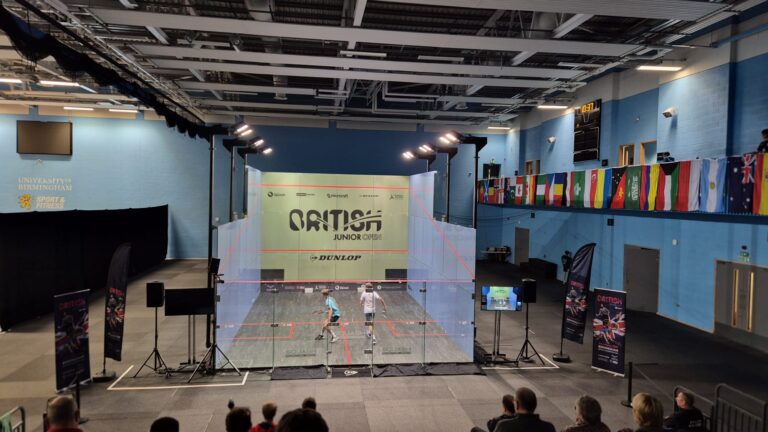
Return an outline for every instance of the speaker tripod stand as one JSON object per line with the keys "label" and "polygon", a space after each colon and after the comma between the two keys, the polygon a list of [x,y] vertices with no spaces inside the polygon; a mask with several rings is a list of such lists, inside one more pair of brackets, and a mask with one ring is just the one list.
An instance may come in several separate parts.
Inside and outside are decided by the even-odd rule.
{"label": "speaker tripod stand", "polygon": [[546,364],[541,356],[535,348],[529,338],[530,327],[529,326],[529,303],[525,302],[525,339],[515,361],[517,364],[521,361],[526,362],[532,362],[535,356],[537,357],[544,367]]}
{"label": "speaker tripod stand", "polygon": [[[154,341],[154,346],[152,351],[146,359],[145,361],[133,377],[136,378],[144,367],[147,367],[151,369],[156,373],[163,373],[167,379],[171,376],[171,372],[161,355],[158,349],[158,307],[154,307],[155,311]],[[151,358],[152,362],[150,363]]]}
{"label": "speaker tripod stand", "polygon": [[215,375],[217,371],[216,364],[216,355],[217,353],[226,361],[221,367],[221,370],[229,364],[239,376],[243,375],[237,367],[226,355],[219,347],[217,343],[216,332],[217,321],[215,308],[217,292],[217,284],[223,282],[220,278],[221,274],[215,274],[218,267],[217,263],[216,268],[210,275],[212,279],[212,297],[213,312],[211,322],[211,328],[212,340],[210,345],[200,362],[195,368],[187,382],[189,383],[200,373],[211,375]]}

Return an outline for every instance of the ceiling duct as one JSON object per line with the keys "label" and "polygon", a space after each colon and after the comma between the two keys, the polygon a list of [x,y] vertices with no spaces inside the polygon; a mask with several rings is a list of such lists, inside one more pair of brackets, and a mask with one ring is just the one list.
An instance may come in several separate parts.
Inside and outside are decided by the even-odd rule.
{"label": "ceiling duct", "polygon": [[[274,0],[244,0],[245,6],[254,20],[262,22],[272,22],[272,13]],[[264,52],[269,53],[282,54],[280,47],[280,40],[276,37],[262,37],[261,39],[265,44]],[[276,87],[287,87],[287,80],[285,76],[273,75],[273,85]],[[274,96],[275,100],[286,100],[287,97],[285,93],[276,92]],[[284,66],[281,64],[272,64],[275,66]]]}

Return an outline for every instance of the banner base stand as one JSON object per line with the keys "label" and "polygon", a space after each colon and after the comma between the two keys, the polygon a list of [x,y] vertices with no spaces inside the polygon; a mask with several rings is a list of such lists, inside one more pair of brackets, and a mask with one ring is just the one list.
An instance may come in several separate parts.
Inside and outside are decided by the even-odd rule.
{"label": "banner base stand", "polygon": [[566,353],[556,353],[552,355],[552,359],[556,362],[563,363],[568,363],[572,362],[570,356]]}
{"label": "banner base stand", "polygon": [[116,377],[116,372],[107,370],[104,370],[92,376],[92,381],[97,383],[108,382],[113,381]]}

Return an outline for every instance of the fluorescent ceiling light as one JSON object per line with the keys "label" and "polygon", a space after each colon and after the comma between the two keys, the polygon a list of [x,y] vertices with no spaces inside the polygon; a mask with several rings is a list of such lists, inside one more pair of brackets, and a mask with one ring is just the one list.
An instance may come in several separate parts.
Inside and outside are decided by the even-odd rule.
{"label": "fluorescent ceiling light", "polygon": [[270,147],[271,148],[267,148],[261,153],[265,154],[269,154],[272,153],[273,149]]}
{"label": "fluorescent ceiling light", "polygon": [[560,62],[559,61],[558,66],[563,67],[584,68],[599,68],[603,66],[602,64],[577,63],[573,62]]}
{"label": "fluorescent ceiling light", "polygon": [[79,86],[84,90],[85,90],[91,93],[95,94],[99,93],[95,90],[90,88],[90,87],[80,84]]}
{"label": "fluorescent ceiling light", "polygon": [[636,68],[637,70],[646,71],[659,71],[674,72],[679,71],[684,68],[678,65],[676,66],[666,65],[668,66],[662,65],[641,65]]}
{"label": "fluorescent ceiling light", "polygon": [[507,126],[488,126],[487,128],[491,130],[510,130],[511,128]]}
{"label": "fluorescent ceiling light", "polygon": [[417,58],[418,60],[435,61],[461,62],[463,62],[465,58],[461,57],[436,56],[426,55],[419,55]]}
{"label": "fluorescent ceiling light", "polygon": [[50,86],[73,87],[80,87],[79,83],[68,81],[63,81],[45,80],[41,80],[40,79],[39,84],[45,86]]}
{"label": "fluorescent ceiling light", "polygon": [[135,109],[109,109],[110,112],[123,113],[136,113],[139,111]]}
{"label": "fluorescent ceiling light", "polygon": [[249,125],[247,124],[243,124],[235,130],[235,133],[239,133],[249,128]]}
{"label": "fluorescent ceiling light", "polygon": [[64,110],[79,111],[92,111],[95,109],[88,107],[80,107],[68,106],[64,106],[63,108]]}
{"label": "fluorescent ceiling light", "polygon": [[0,78],[0,83],[19,84],[23,82],[19,79],[15,78]]}
{"label": "fluorescent ceiling light", "polygon": [[377,57],[382,58],[387,56],[387,54],[385,53],[371,52],[362,51],[340,50],[340,54],[347,56],[356,56]]}
{"label": "fluorescent ceiling light", "polygon": [[567,109],[568,107],[569,106],[561,105],[538,105],[537,108],[540,109],[558,110],[559,109]]}

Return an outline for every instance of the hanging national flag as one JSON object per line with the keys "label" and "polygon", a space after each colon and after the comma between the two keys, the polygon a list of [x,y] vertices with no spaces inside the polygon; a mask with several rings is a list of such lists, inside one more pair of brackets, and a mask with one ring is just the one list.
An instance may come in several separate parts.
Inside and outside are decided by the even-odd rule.
{"label": "hanging national flag", "polygon": [[517,176],[515,179],[515,186],[514,203],[518,205],[523,204],[523,200],[524,196],[523,192],[524,188],[525,178],[522,176]]}
{"label": "hanging national flag", "polygon": [[536,175],[525,175],[524,193],[524,197],[523,204],[528,205],[533,205],[535,201],[536,179]]}
{"label": "hanging national flag", "polygon": [[544,205],[546,200],[547,179],[547,175],[536,175],[535,204],[538,205]]}
{"label": "hanging national flag", "polygon": [[716,213],[724,212],[725,208],[725,197],[724,190],[727,158],[719,158],[717,159],[706,159],[702,160],[702,164],[699,194],[700,192],[700,209],[705,212]]}
{"label": "hanging national flag", "polygon": [[626,188],[626,167],[618,167],[616,168],[612,168],[611,173],[611,192],[612,196],[610,208],[617,209],[623,209],[625,204]]}
{"label": "hanging national flag", "polygon": [[593,208],[607,208],[610,206],[611,192],[611,168],[606,169],[597,169],[597,182],[594,194]]}
{"label": "hanging national flag", "polygon": [[598,176],[597,169],[591,169],[586,171],[585,176],[584,206],[584,208],[594,208],[596,189],[597,191],[597,178]]}
{"label": "hanging national flag", "polygon": [[658,188],[660,173],[661,172],[659,164],[653,164],[650,168],[648,179],[647,210],[653,211],[657,209],[656,205],[658,193]]}
{"label": "hanging national flag", "polygon": [[515,179],[510,177],[511,178],[505,178],[505,191],[503,204],[513,204],[515,197]]}
{"label": "hanging national flag", "polygon": [[749,153],[742,156],[729,157],[727,162],[728,206],[728,212],[733,213],[752,213],[753,209],[752,201],[753,197],[755,180],[754,176],[757,158],[755,153]]}
{"label": "hanging national flag", "polygon": [[561,207],[563,200],[563,191],[566,177],[566,173],[555,173],[547,176],[548,180],[547,191],[547,197],[546,201],[547,205]]}
{"label": "hanging national flag", "polygon": [[656,201],[656,211],[668,211],[673,210],[677,197],[678,191],[679,167],[679,162],[668,163],[660,164],[658,182]]}
{"label": "hanging national flag", "polygon": [[677,198],[675,203],[674,210],[679,211],[697,211],[699,208],[699,187],[702,163],[700,159],[685,161],[679,162],[678,191]]}
{"label": "hanging national flag", "polygon": [[[625,180],[625,191],[624,208],[629,209],[636,210],[640,209],[640,205],[642,182],[642,169],[645,167],[637,166],[626,167]],[[614,196],[614,201],[617,199]]]}
{"label": "hanging national flag", "polygon": [[569,173],[569,177],[567,183],[567,193],[566,206],[577,208],[582,208],[584,205],[584,196],[585,188],[584,181],[585,171],[574,171]]}
{"label": "hanging national flag", "polygon": [[639,205],[641,210],[649,210],[650,179],[651,169],[651,165],[642,165],[641,168],[641,176],[640,197],[640,201]]}
{"label": "hanging national flag", "polygon": [[768,153],[759,153],[756,155],[757,161],[756,160],[755,183],[753,197],[753,213],[760,215],[768,215]]}
{"label": "hanging national flag", "polygon": [[478,203],[487,203],[487,198],[489,191],[489,180],[479,180],[478,183],[477,199]]}

